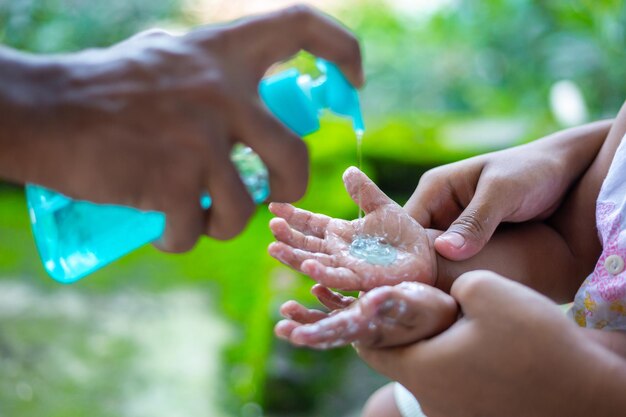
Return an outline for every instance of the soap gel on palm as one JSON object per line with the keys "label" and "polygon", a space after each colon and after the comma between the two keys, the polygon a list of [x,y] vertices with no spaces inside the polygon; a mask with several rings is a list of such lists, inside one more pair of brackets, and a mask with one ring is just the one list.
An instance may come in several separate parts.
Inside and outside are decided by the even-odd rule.
{"label": "soap gel on palm", "polygon": [[[62,283],[71,283],[108,264],[145,244],[160,239],[165,229],[165,214],[160,212],[147,212],[124,206],[95,204],[87,201],[76,201],[54,191],[29,183],[26,187],[27,202],[34,236],[44,267],[51,277]],[[318,58],[317,65],[323,75],[315,79],[291,69],[262,80],[259,86],[259,94],[272,113],[298,135],[303,136],[319,130],[319,112],[323,109],[328,109],[337,114],[352,118],[354,130],[361,133],[364,129],[357,93],[334,64]],[[248,147],[237,145],[233,149],[232,158],[248,191],[256,203],[262,203],[269,195],[268,173],[260,158]],[[212,199],[206,193],[200,197],[200,203],[204,209],[209,209]]]}

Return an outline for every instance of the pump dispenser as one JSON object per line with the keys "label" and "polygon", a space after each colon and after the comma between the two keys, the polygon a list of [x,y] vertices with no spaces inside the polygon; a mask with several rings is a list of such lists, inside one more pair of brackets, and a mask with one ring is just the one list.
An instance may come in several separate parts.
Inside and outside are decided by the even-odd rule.
{"label": "pump dispenser", "polygon": [[[160,212],[144,212],[131,207],[95,204],[90,202],[73,200],[61,194],[33,184],[28,184],[25,189],[34,238],[45,269],[52,278],[62,283],[74,282],[145,244],[160,239],[165,229],[165,214]],[[319,129],[319,115],[323,108],[352,119],[354,129],[357,133],[365,131],[357,93],[334,64],[318,58],[316,64],[322,75],[315,79],[294,69],[290,69],[262,80],[259,86],[259,95],[274,115],[298,135],[304,136]],[[235,145],[231,157],[248,191],[256,203],[264,202],[269,194],[269,184],[268,173],[260,158],[248,147]],[[205,193],[198,197],[203,208],[208,209],[212,202],[209,194]]]}
{"label": "pump dispenser", "polygon": [[319,129],[319,111],[326,108],[336,114],[352,118],[354,131],[365,131],[357,92],[348,82],[338,68],[333,64],[319,58],[315,63],[322,74],[318,79],[312,79],[310,75],[301,75],[296,69],[291,69],[265,80],[260,84],[259,91],[262,98],[270,110],[286,125],[302,137]]}

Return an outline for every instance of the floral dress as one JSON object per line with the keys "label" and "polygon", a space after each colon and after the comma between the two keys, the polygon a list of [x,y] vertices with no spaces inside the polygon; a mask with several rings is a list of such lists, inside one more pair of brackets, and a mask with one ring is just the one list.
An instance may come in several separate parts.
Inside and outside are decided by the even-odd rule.
{"label": "floral dress", "polygon": [[626,330],[626,272],[625,268],[626,254],[626,139],[625,135],[615,155],[607,176],[602,185],[596,205],[596,220],[599,236],[603,247],[603,251],[595,266],[594,270],[586,279],[578,291],[573,304],[568,313],[580,326],[592,328],[612,330],[616,329]]}

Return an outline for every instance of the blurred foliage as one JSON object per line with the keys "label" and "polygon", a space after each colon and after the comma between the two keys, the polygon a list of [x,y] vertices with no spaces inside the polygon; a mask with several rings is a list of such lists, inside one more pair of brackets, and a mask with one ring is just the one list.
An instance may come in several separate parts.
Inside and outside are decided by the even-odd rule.
{"label": "blurred foliage", "polygon": [[71,0],[0,0],[0,43],[20,49],[42,53],[75,51],[88,47],[108,46],[134,34],[138,31],[159,23],[181,17],[179,0],[111,0],[107,1]]}
{"label": "blurred foliage", "polygon": [[[592,118],[613,116],[626,96],[626,82],[622,70],[626,48],[626,7],[618,0],[531,1],[527,0],[470,0],[451,2],[431,14],[415,13],[380,0],[339,3],[334,14],[357,33],[362,42],[368,83],[361,95],[367,129],[363,145],[364,169],[398,202],[406,201],[426,168],[536,138],[561,127],[552,113],[548,99],[550,88],[559,80],[570,79],[580,87]],[[315,306],[307,290],[311,282],[288,271],[267,256],[265,247],[273,239],[266,227],[271,215],[261,206],[244,235],[228,243],[203,240],[193,252],[176,256],[162,254],[147,246],[71,287],[86,296],[141,292],[152,294],[165,293],[181,286],[213,296],[221,313],[238,329],[226,353],[222,373],[215,379],[230,415],[258,416],[254,403],[263,403],[269,412],[312,416],[322,397],[342,388],[343,363],[352,356],[348,350],[323,353],[298,350],[274,341],[271,330],[279,303],[292,296]],[[197,23],[178,0],[110,0],[104,3],[87,0],[0,0],[0,43],[35,52],[59,52],[112,44],[142,29],[155,25],[183,26]],[[345,168],[356,163],[354,134],[345,120],[325,116],[321,130],[307,138],[311,155],[311,184],[300,206],[342,218],[356,217],[357,210],[343,189],[340,176]],[[28,228],[26,209],[20,190],[9,187],[0,188],[0,276],[15,279],[50,295],[64,291],[43,274]],[[90,398],[79,395],[86,388],[61,381],[50,389],[53,395],[39,396],[36,388],[29,403],[7,389],[0,391],[0,414],[9,409],[14,416],[40,415],[47,409],[50,415],[116,415],[107,409],[89,410]],[[62,322],[17,325],[0,314],[0,357],[5,361],[12,358],[25,368],[35,366],[27,348],[64,331]],[[113,381],[124,376],[122,366],[110,368],[93,359],[103,383],[85,391],[114,402],[124,398]],[[313,67],[311,57],[303,53],[289,63],[309,72]],[[83,349],[75,339],[59,341],[69,353]],[[122,343],[116,353],[124,365],[129,347]],[[17,377],[15,392],[25,389]],[[2,349],[3,345],[19,346],[12,350]],[[106,360],[116,362],[115,354]]]}
{"label": "blurred foliage", "polygon": [[467,0],[454,3],[429,18],[401,14],[386,6],[383,1],[368,2],[367,6],[346,10],[341,14],[345,22],[359,34],[364,44],[366,67],[370,82],[365,93],[367,110],[378,116],[412,111],[419,112],[470,113],[474,115],[522,115],[534,117],[548,114],[547,92],[552,83],[561,79],[570,79],[581,85],[594,117],[611,116],[623,101],[626,88],[620,65],[626,45],[626,8],[622,1],[608,0],[541,1],[509,0]]}

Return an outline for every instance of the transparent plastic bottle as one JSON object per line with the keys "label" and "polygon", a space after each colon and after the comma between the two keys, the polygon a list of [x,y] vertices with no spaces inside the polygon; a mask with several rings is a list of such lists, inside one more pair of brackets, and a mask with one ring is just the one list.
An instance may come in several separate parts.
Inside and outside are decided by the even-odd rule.
{"label": "transparent plastic bottle", "polygon": [[[59,193],[34,184],[27,184],[26,196],[34,237],[45,269],[53,279],[63,283],[71,283],[106,265],[145,244],[159,239],[165,230],[165,214],[160,212],[147,212],[124,206],[95,204],[87,201],[73,200]],[[357,93],[333,63],[319,59],[315,62],[323,75],[315,79],[294,69],[288,70],[262,80],[259,86],[260,96],[271,111],[286,125],[301,137],[319,129],[319,112],[323,109],[351,118],[355,131],[362,132],[364,128]],[[249,148],[242,145],[235,145],[231,156],[248,191],[256,203],[264,202],[269,194],[268,173],[260,158]],[[211,197],[206,193],[199,197],[202,208],[207,209],[211,206]]]}

